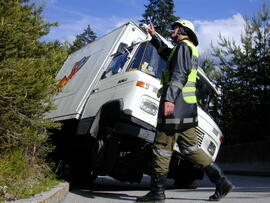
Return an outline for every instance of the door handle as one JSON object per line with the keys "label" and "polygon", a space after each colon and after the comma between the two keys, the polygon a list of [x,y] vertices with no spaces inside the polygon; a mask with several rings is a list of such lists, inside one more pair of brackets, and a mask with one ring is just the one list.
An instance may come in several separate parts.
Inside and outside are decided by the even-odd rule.
{"label": "door handle", "polygon": [[119,79],[118,84],[123,82],[127,81],[127,78],[125,78],[120,80]]}

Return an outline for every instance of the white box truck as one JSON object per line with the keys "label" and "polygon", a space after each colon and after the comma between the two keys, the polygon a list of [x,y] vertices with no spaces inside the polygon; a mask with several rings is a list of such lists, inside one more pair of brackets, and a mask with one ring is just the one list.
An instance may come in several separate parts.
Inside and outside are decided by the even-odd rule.
{"label": "white box truck", "polygon": [[[159,57],[157,51],[149,41],[151,37],[140,27],[133,22],[128,22],[70,55],[57,75],[59,82],[57,86],[59,92],[53,97],[57,108],[46,115],[47,117],[63,123],[61,131],[55,132],[52,139],[56,145],[56,149],[53,158],[58,161],[57,173],[64,175],[68,170],[75,179],[80,177],[84,180],[92,181],[98,176],[110,176],[120,181],[131,182],[140,182],[144,173],[150,175],[151,166],[150,165],[152,146],[155,137],[159,100],[157,93],[161,86],[160,81],[162,70],[166,67],[166,63]],[[216,106],[219,92],[199,67],[198,72],[198,121],[197,134],[200,146],[214,161],[217,156],[223,135],[214,119],[218,113]],[[167,178],[174,178],[176,187],[196,187],[199,180],[204,176],[201,169],[184,158],[176,144]]]}

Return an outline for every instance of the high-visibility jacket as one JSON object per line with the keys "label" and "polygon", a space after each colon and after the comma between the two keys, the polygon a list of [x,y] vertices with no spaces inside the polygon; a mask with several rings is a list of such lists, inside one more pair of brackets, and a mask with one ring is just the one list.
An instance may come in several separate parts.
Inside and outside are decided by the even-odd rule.
{"label": "high-visibility jacket", "polygon": [[[157,49],[161,57],[167,61],[167,67],[164,71],[162,82],[163,84],[163,89],[161,97],[160,107],[159,112],[157,130],[174,131],[181,131],[193,127],[197,126],[198,122],[197,115],[196,85],[197,71],[197,59],[199,55],[197,48],[193,44],[193,43],[187,40],[183,40],[179,41],[177,45],[172,49],[168,48],[168,47],[156,34],[152,38],[151,42]],[[164,103],[166,100],[175,104],[175,106],[173,114],[168,116],[164,116]]]}

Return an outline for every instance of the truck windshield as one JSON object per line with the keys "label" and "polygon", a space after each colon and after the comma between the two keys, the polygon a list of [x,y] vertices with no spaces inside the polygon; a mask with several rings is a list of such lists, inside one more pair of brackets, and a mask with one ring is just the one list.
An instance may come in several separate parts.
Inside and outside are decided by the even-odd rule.
{"label": "truck windshield", "polygon": [[214,118],[214,120],[218,122],[220,118],[220,102],[217,94],[213,88],[203,77],[199,77],[199,78],[196,83],[196,92],[197,100],[198,104],[203,110]]}
{"label": "truck windshield", "polygon": [[127,70],[127,71],[138,70],[139,70],[153,76],[157,78],[161,78],[163,69],[166,67],[166,63],[159,55],[156,49],[151,43],[147,42],[145,42],[140,45],[137,50]]}

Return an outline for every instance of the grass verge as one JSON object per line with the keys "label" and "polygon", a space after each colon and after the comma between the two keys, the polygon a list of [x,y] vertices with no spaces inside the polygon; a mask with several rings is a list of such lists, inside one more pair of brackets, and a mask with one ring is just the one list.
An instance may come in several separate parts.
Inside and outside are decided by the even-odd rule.
{"label": "grass verge", "polygon": [[15,200],[19,199],[30,198],[36,194],[47,191],[62,181],[57,180],[56,178],[50,171],[46,164],[41,162],[37,163],[37,161],[29,160],[29,156],[25,155],[23,151],[19,149],[14,149],[11,151],[1,152],[0,161],[0,202],[11,200]]}

